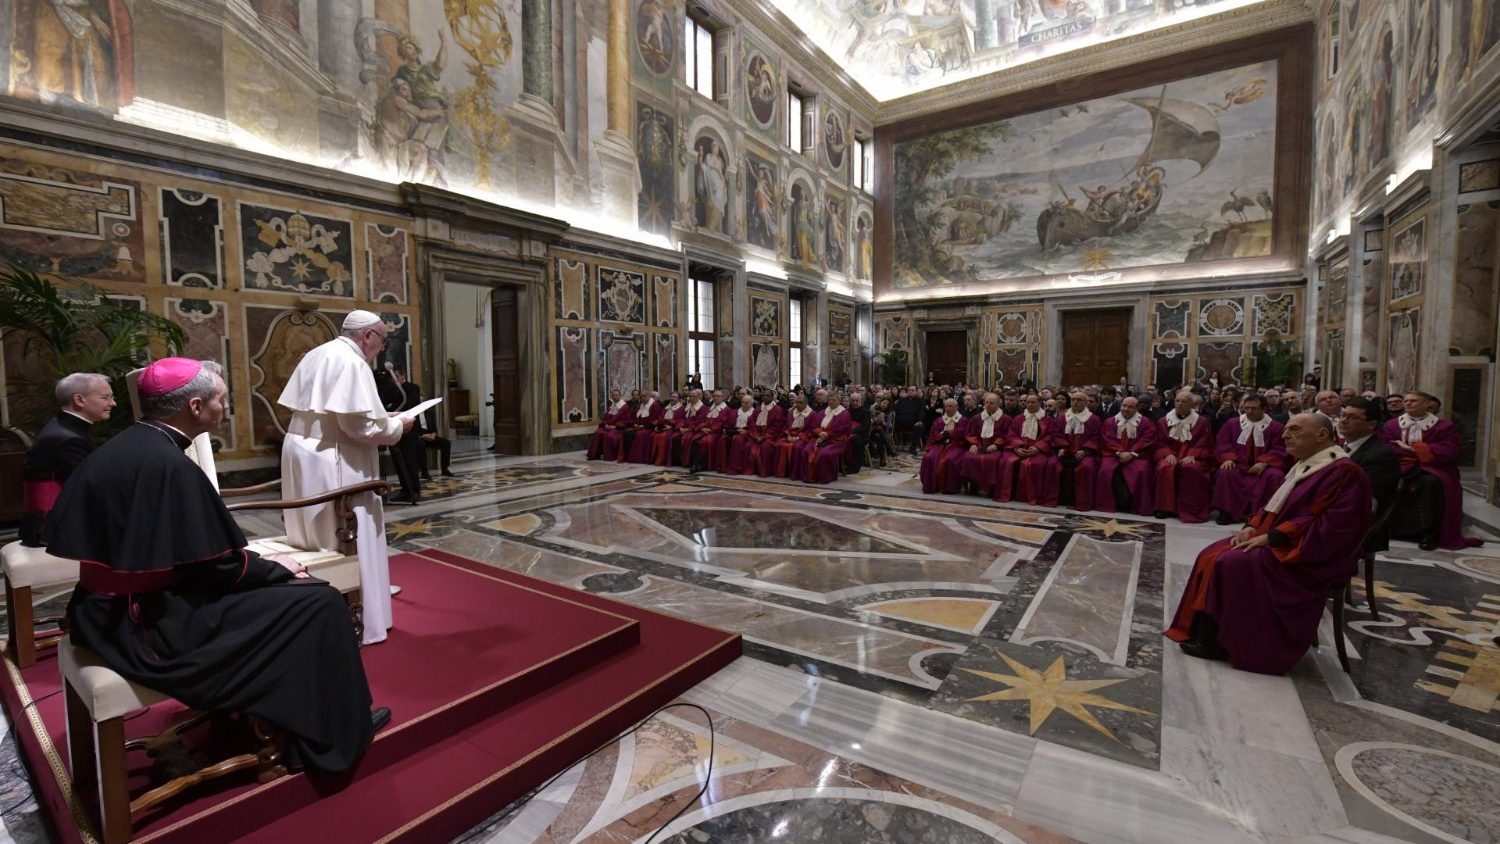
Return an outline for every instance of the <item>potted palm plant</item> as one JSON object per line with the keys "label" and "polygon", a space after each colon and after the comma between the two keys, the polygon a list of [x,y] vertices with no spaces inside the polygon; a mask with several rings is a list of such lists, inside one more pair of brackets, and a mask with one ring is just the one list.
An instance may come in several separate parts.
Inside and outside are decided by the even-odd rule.
{"label": "potted palm plant", "polygon": [[[111,377],[117,395],[125,395],[124,375],[145,362],[153,345],[175,354],[185,345],[185,334],[176,323],[129,303],[111,299],[103,289],[74,280],[55,280],[13,266],[0,273],[0,345],[3,349],[5,402],[0,407],[0,423],[8,435],[0,445],[0,521],[19,516],[21,468],[28,440],[55,411],[53,384],[70,372],[93,372]],[[129,423],[131,410],[122,403],[102,432],[105,437]]]}

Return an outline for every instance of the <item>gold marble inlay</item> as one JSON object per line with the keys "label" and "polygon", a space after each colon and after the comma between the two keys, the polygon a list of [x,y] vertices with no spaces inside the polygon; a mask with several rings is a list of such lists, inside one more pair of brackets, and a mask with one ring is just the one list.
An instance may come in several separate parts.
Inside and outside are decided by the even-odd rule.
{"label": "gold marble inlay", "polygon": [[1059,656],[1043,671],[1039,672],[1001,653],[1002,658],[1016,674],[1008,675],[966,668],[961,670],[1007,685],[1007,689],[968,699],[972,701],[1027,701],[1030,709],[1030,734],[1034,735],[1057,709],[1061,709],[1101,734],[1118,741],[1117,737],[1086,708],[1090,706],[1150,715],[1147,711],[1094,694],[1095,690],[1122,683],[1123,679],[1067,680],[1064,657]]}
{"label": "gold marble inlay", "polygon": [[542,526],[542,520],[534,514],[522,514],[501,519],[484,524],[482,526],[518,536],[527,536]]}
{"label": "gold marble inlay", "polygon": [[860,609],[884,616],[966,633],[978,634],[998,605],[996,601],[962,598],[916,598],[887,601],[864,605]]}

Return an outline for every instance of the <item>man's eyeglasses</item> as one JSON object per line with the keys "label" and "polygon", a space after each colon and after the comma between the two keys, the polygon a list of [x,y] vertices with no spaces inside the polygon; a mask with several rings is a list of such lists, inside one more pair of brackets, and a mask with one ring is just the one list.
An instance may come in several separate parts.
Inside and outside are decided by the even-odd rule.
{"label": "man's eyeglasses", "polygon": [[389,333],[383,333],[373,328],[368,331],[380,339],[382,348],[389,344]]}

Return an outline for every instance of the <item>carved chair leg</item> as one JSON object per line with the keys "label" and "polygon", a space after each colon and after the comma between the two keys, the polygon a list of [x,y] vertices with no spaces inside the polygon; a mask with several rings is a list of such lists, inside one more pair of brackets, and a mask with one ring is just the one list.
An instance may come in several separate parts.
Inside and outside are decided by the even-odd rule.
{"label": "carved chair leg", "polygon": [[358,589],[345,595],[356,639],[362,641],[364,629],[362,610],[362,599]]}
{"label": "carved chair leg", "polygon": [[1363,562],[1365,573],[1365,584],[1367,605],[1373,620],[1380,621],[1380,615],[1377,602],[1374,582],[1375,552],[1367,552],[1363,558]]}
{"label": "carved chair leg", "polygon": [[1350,665],[1347,653],[1344,632],[1344,608],[1342,599],[1335,599],[1333,609],[1333,635],[1337,654],[1342,668],[1346,674],[1350,673]]}
{"label": "carved chair leg", "polygon": [[123,716],[94,724],[94,739],[96,748],[99,801],[102,833],[106,844],[123,844],[130,840],[132,830],[131,807],[128,790]]}
{"label": "carved chair leg", "polygon": [[36,653],[34,622],[34,610],[32,604],[32,588],[28,586],[13,587],[7,577],[5,591],[7,610],[8,650],[17,667],[22,669],[35,665]]}
{"label": "carved chair leg", "polygon": [[288,737],[286,733],[262,718],[251,716],[249,719],[250,725],[260,746],[256,755],[258,760],[257,781],[262,785],[289,774],[284,753]]}
{"label": "carved chair leg", "polygon": [[66,722],[66,736],[70,773],[76,793],[82,796],[81,786],[92,784],[95,780],[95,748],[92,718],[86,705],[73,687],[65,683],[64,687]]}

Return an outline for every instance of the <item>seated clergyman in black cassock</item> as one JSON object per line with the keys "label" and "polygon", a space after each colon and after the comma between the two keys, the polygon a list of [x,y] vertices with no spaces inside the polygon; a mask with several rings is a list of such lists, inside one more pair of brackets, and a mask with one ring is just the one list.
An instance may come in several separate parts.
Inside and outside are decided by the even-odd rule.
{"label": "seated clergyman in black cassock", "polygon": [[289,734],[288,761],[327,774],[352,768],[390,713],[386,708],[370,709],[371,697],[347,606],[337,589],[310,577],[299,563],[246,551],[246,540],[204,472],[183,453],[193,437],[221,426],[227,393],[215,363],[168,357],[147,367],[138,381],[143,419],[94,451],[74,472],[47,519],[48,552],[81,561],[80,579],[67,611],[72,640],[97,652],[105,664],[130,680],[173,697],[196,710],[232,711],[262,717]]}

